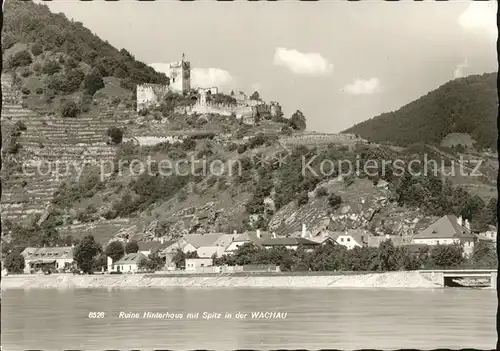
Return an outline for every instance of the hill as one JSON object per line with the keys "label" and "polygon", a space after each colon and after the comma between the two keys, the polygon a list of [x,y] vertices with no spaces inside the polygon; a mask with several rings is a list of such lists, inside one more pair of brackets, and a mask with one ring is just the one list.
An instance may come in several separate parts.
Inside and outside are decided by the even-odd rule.
{"label": "hill", "polygon": [[[70,20],[62,13],[56,14],[52,13],[46,5],[36,4],[31,1],[7,1],[4,6],[4,18],[2,34],[2,45],[7,66],[13,68],[30,66],[30,62],[45,53],[55,53],[62,54],[62,66],[78,66],[82,64],[94,68],[98,68],[103,77],[109,77],[113,76],[123,80],[122,85],[132,91],[136,84],[145,82],[167,84],[169,79],[163,74],[156,71],[142,62],[138,61],[125,49],[119,50],[95,35],[81,23]],[[16,44],[25,44],[25,50],[18,50],[15,54],[7,52]],[[22,59],[20,52],[26,51],[30,54]],[[12,56],[17,55],[17,60]]]}
{"label": "hill", "polygon": [[[235,117],[216,114],[190,115],[174,111],[191,101],[188,95],[167,95],[161,105],[144,113],[135,110],[134,84],[145,82],[167,82],[168,78],[137,61],[125,50],[118,51],[83,27],[49,11],[47,7],[29,2],[8,2],[6,6],[6,18],[2,40],[5,44],[4,60],[10,72],[2,75],[2,164],[2,226],[6,252],[14,246],[66,245],[86,234],[92,234],[103,244],[115,236],[142,239],[157,237],[176,237],[196,233],[245,231],[253,229],[272,230],[283,235],[298,232],[304,223],[309,230],[339,230],[363,228],[378,234],[390,233],[408,238],[435,216],[446,214],[461,214],[485,227],[493,222],[492,191],[496,163],[484,153],[467,155],[490,160],[481,169],[483,177],[441,177],[397,176],[394,169],[379,170],[371,175],[361,172],[339,177],[340,170],[316,176],[303,174],[303,159],[316,157],[312,167],[319,168],[323,161],[349,161],[354,165],[359,159],[362,169],[364,162],[401,159],[407,162],[427,154],[438,160],[444,160],[448,171],[458,154],[458,150],[424,144],[401,148],[366,143],[352,135],[297,132],[305,126],[305,117],[297,112],[293,118],[263,116],[250,125]],[[157,169],[142,173],[132,164],[149,164],[149,158],[156,161],[169,161],[180,167],[177,175],[165,176]],[[108,173],[99,166],[121,165],[120,172]],[[123,131],[122,138],[108,138],[108,133],[117,128]],[[52,168],[60,161],[76,169]],[[52,169],[38,169],[35,161],[41,161]],[[224,168],[222,173],[212,170],[211,165]],[[239,171],[229,167],[230,162],[241,166]],[[277,155],[286,155],[283,164]]]}
{"label": "hill", "polygon": [[379,142],[390,142],[398,145],[405,146],[419,142],[439,144],[449,133],[468,133],[476,142],[478,148],[495,148],[497,133],[496,125],[498,101],[497,94],[497,76],[495,72],[486,74],[469,76],[451,81],[393,112],[385,113],[355,125],[344,132],[358,134],[370,141]]}

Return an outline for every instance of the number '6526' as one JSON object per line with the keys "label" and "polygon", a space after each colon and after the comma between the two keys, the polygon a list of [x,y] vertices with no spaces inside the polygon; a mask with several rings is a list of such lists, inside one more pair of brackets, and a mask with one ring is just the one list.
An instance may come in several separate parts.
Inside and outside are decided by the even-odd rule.
{"label": "number '6526'", "polygon": [[89,312],[88,317],[89,318],[104,318],[105,316],[105,312]]}

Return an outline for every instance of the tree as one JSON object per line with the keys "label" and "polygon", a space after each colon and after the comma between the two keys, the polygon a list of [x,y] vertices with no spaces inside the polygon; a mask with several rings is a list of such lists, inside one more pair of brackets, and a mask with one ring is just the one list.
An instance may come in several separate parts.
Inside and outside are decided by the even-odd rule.
{"label": "tree", "polygon": [[74,252],[74,261],[78,263],[79,268],[83,270],[83,272],[88,273],[93,271],[95,262],[94,263],[94,258],[102,252],[102,247],[97,243],[92,235],[88,235],[82,239],[80,243],[75,247]]}
{"label": "tree", "polygon": [[5,267],[9,273],[22,273],[24,269],[25,265],[25,261],[24,258],[18,250],[15,250],[10,253],[7,256],[4,263]]}
{"label": "tree", "polygon": [[380,264],[381,269],[387,271],[392,271],[397,270],[401,267],[398,267],[397,252],[397,248],[394,247],[392,240],[388,239],[381,243],[379,247],[378,253],[378,257]]}
{"label": "tree", "polygon": [[125,251],[123,244],[119,241],[114,241],[110,243],[107,246],[105,251],[106,255],[112,258],[113,262],[115,262],[120,259],[124,255]]}
{"label": "tree", "polygon": [[122,142],[123,138],[123,131],[119,128],[113,126],[113,127],[108,128],[107,133],[108,136],[113,144],[119,144]]}
{"label": "tree", "polygon": [[298,110],[291,116],[290,121],[291,127],[295,130],[297,130],[302,131],[306,129],[306,119],[302,112]]}
{"label": "tree", "polygon": [[42,73],[50,75],[52,75],[60,71],[61,70],[61,66],[60,65],[57,61],[52,60],[48,60],[44,65],[42,69]]}
{"label": "tree", "polygon": [[286,136],[291,136],[293,133],[293,129],[288,125],[284,125],[281,129],[281,133]]}
{"label": "tree", "polygon": [[34,56],[37,56],[43,53],[43,47],[39,42],[35,42],[31,47],[31,51]]}
{"label": "tree", "polygon": [[483,268],[481,269],[490,268],[497,268],[498,263],[495,250],[494,245],[483,240],[481,240],[474,246],[472,258],[472,262],[475,268]]}
{"label": "tree", "polygon": [[253,91],[255,92],[250,96],[250,100],[260,100],[260,96],[258,92],[257,91]]}
{"label": "tree", "polygon": [[105,86],[102,75],[98,69],[94,69],[85,77],[84,82],[84,87],[88,94],[92,95],[93,96],[97,91],[101,89]]}
{"label": "tree", "polygon": [[129,241],[125,246],[125,252],[126,254],[133,253],[137,253],[139,250],[139,246],[137,242],[138,241]]}
{"label": "tree", "polygon": [[10,57],[8,62],[10,67],[12,68],[31,65],[30,64],[32,63],[32,58],[30,53],[26,50],[22,50]]}
{"label": "tree", "polygon": [[328,203],[332,210],[335,210],[339,208],[342,202],[342,198],[340,196],[333,193],[328,196]]}
{"label": "tree", "polygon": [[433,247],[431,251],[431,259],[434,265],[438,268],[450,268],[459,266],[464,260],[462,247],[459,245],[453,244],[455,245],[438,245]]}
{"label": "tree", "polygon": [[66,101],[61,107],[61,116],[64,117],[76,117],[80,112],[80,110],[78,106],[75,102],[71,100],[72,101]]}

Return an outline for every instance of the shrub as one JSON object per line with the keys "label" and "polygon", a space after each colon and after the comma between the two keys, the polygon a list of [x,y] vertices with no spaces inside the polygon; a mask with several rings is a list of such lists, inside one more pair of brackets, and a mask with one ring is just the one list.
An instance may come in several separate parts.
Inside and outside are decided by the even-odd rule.
{"label": "shrub", "polygon": [[66,65],[71,68],[73,69],[78,67],[79,66],[77,61],[72,58],[70,58],[66,61]]}
{"label": "shrub", "polygon": [[319,197],[323,197],[328,195],[328,190],[324,187],[319,187],[316,191],[316,196]]}
{"label": "shrub", "polygon": [[309,199],[308,194],[306,191],[302,191],[299,195],[297,201],[298,199],[298,205],[301,206],[308,203]]}
{"label": "shrub", "polygon": [[32,44],[31,49],[31,53],[35,56],[37,56],[43,53],[43,47],[39,42]]}
{"label": "shrub", "polygon": [[62,83],[61,91],[68,94],[79,90],[81,84],[84,79],[84,74],[81,70],[77,69],[72,69],[70,70],[69,70],[64,78],[63,85]]}
{"label": "shrub", "polygon": [[50,60],[46,62],[42,69],[42,73],[50,75],[52,75],[60,71],[61,69],[59,63],[53,60]]}
{"label": "shrub", "polygon": [[10,58],[8,62],[10,67],[14,68],[17,67],[27,66],[31,64],[32,63],[32,59],[31,55],[27,50],[23,50],[18,52],[12,56]]}
{"label": "shrub", "polygon": [[111,127],[107,129],[107,134],[113,144],[119,144],[122,142],[123,138],[123,131],[120,129],[116,127]]}
{"label": "shrub", "polygon": [[21,121],[17,121],[15,124],[16,129],[18,129],[20,131],[25,131],[27,128],[25,124]]}
{"label": "shrub", "polygon": [[4,263],[5,267],[9,273],[22,273],[24,269],[25,265],[25,261],[23,256],[22,256],[20,252],[16,251],[14,251],[7,255],[7,256]]}
{"label": "shrub", "polygon": [[21,71],[20,74],[21,76],[26,78],[27,77],[31,75],[31,72],[29,68],[28,67],[24,67]]}
{"label": "shrub", "polygon": [[27,95],[31,93],[30,89],[26,88],[28,87],[23,87],[21,91],[22,91],[23,94]]}
{"label": "shrub", "polygon": [[330,206],[333,210],[335,210],[339,208],[341,203],[342,203],[342,200],[340,196],[333,193],[328,197],[328,202]]}
{"label": "shrub", "polygon": [[244,153],[244,151],[245,153],[247,149],[247,145],[245,144],[240,144],[237,149],[237,152],[240,154]]}
{"label": "shrub", "polygon": [[93,96],[97,91],[101,89],[105,86],[102,75],[98,69],[95,69],[87,75],[84,80],[84,87],[88,94]]}
{"label": "shrub", "polygon": [[40,87],[35,90],[36,94],[38,94],[39,95],[43,93],[43,88]]}
{"label": "shrub", "polygon": [[66,101],[68,102],[64,102],[61,108],[61,116],[64,117],[76,117],[80,112],[80,110],[76,103],[73,101]]}

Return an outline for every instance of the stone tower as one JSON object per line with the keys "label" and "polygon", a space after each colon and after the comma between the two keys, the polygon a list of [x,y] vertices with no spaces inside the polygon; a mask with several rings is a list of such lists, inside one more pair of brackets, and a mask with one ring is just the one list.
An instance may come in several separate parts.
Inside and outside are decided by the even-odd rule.
{"label": "stone tower", "polygon": [[190,62],[185,60],[185,56],[183,53],[181,61],[173,62],[169,64],[166,74],[170,79],[170,87],[172,91],[179,93],[185,93],[191,89],[190,80]]}

